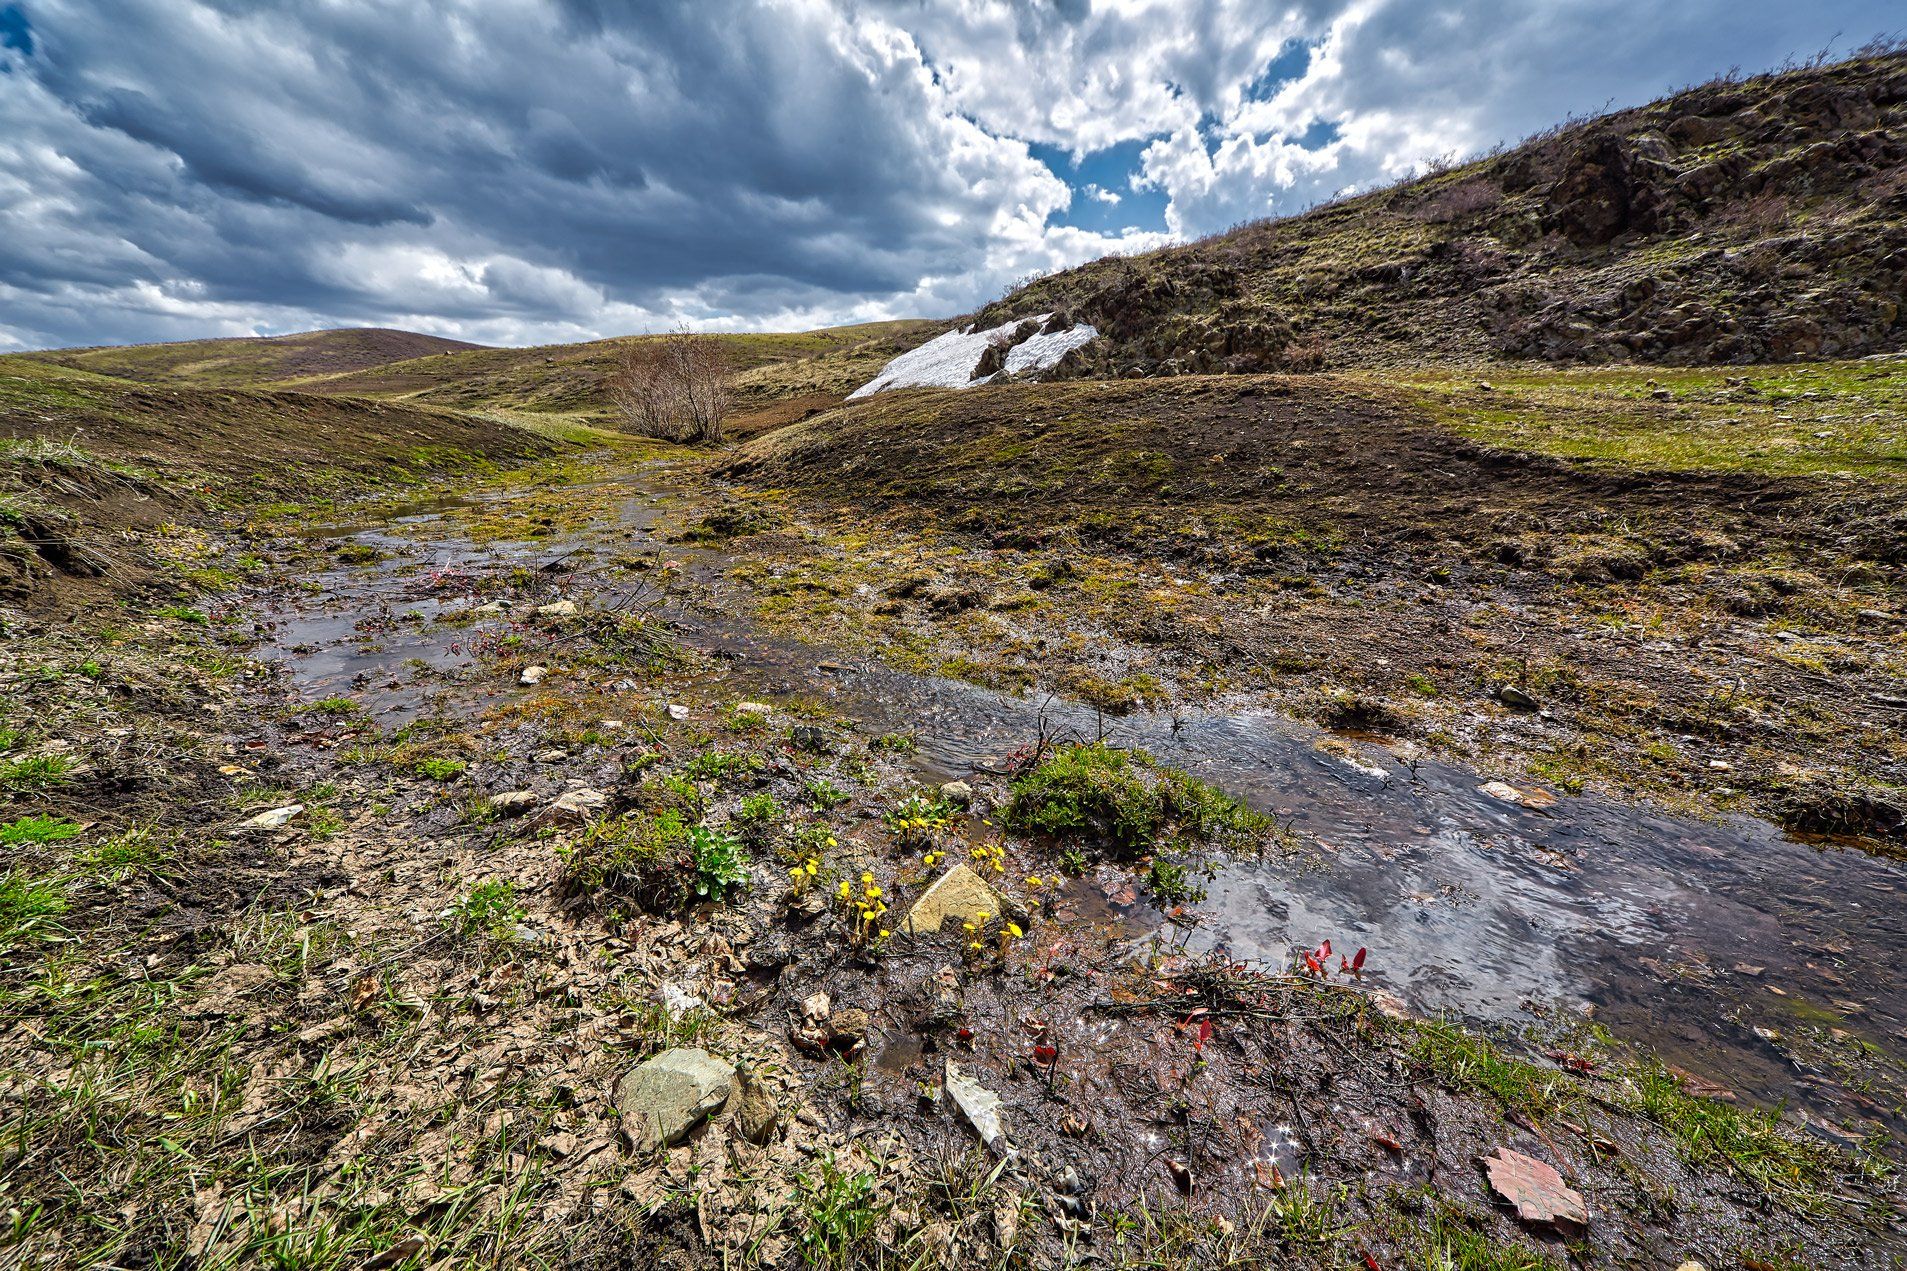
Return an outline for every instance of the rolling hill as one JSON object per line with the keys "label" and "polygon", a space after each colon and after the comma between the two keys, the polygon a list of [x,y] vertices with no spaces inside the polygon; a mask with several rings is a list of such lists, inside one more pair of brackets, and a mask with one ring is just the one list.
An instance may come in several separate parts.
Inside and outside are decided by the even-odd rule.
{"label": "rolling hill", "polygon": [[482,347],[466,342],[413,332],[379,328],[345,328],[270,337],[212,339],[144,345],[59,350],[27,356],[98,374],[145,382],[245,387],[323,375],[349,373],[409,359]]}

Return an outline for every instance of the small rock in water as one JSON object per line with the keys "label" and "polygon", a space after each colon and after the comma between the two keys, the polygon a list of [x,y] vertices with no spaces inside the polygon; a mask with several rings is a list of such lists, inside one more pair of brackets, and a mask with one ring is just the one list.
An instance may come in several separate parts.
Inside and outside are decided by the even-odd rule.
{"label": "small rock in water", "polygon": [[241,824],[240,828],[251,830],[275,830],[283,827],[305,810],[303,804],[293,804],[262,812],[252,817]]}
{"label": "small rock in water", "polygon": [[547,618],[563,618],[575,616],[579,609],[573,600],[564,599],[537,607],[535,612],[538,617]]}
{"label": "small rock in water", "polygon": [[524,668],[519,675],[519,683],[523,685],[532,686],[542,682],[547,673],[547,668],[540,665],[532,665]]}
{"label": "small rock in water", "polygon": [[1534,788],[1521,788],[1502,781],[1491,781],[1478,787],[1480,793],[1504,803],[1532,809],[1546,809],[1555,805],[1557,799],[1546,791]]}
{"label": "small rock in water", "polygon": [[734,1067],[706,1051],[690,1047],[667,1050],[629,1071],[617,1084],[615,1102],[626,1134],[639,1153],[651,1152],[681,1141],[693,1128],[725,1105],[733,1089]]}
{"label": "small rock in water", "polygon": [[964,780],[954,780],[942,784],[939,789],[941,796],[958,807],[966,807],[971,803],[974,793],[972,786]]}
{"label": "small rock in water", "polygon": [[1515,1208],[1518,1217],[1527,1222],[1581,1228],[1588,1227],[1589,1214],[1582,1196],[1566,1184],[1557,1170],[1546,1163],[1507,1148],[1499,1148],[1496,1153],[1483,1161],[1492,1188]]}
{"label": "small rock in water", "polygon": [[516,816],[525,814],[536,806],[540,800],[534,791],[525,789],[498,793],[489,799],[491,807],[504,816]]}

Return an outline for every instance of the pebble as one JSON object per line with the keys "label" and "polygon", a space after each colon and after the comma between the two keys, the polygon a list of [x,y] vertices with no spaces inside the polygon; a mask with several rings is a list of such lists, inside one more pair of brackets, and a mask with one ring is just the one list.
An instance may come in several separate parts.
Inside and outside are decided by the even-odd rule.
{"label": "pebble", "polygon": [[275,830],[283,827],[305,810],[303,804],[293,804],[262,812],[252,817],[241,824],[240,828],[254,830]]}
{"label": "pebble", "polygon": [[533,665],[524,668],[519,676],[519,683],[528,686],[539,685],[547,674],[547,668],[540,665]]}

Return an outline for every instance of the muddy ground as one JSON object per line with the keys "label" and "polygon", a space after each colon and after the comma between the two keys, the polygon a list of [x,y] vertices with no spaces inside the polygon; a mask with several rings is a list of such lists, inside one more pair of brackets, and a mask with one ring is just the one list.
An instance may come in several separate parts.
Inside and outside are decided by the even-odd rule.
{"label": "muddy ground", "polygon": [[[1412,392],[1355,378],[1263,376],[991,387],[958,394],[918,393],[851,407],[748,444],[721,468],[744,498],[708,532],[745,537],[742,568],[769,619],[983,685],[1051,688],[1119,712],[1148,707],[1261,701],[1336,727],[1386,735],[1556,793],[1598,790],[1653,797],[1681,810],[1748,811],[1804,833],[1855,838],[1885,854],[1907,842],[1898,595],[1904,500],[1895,482],[1607,465],[1471,441]],[[1588,405],[1665,436],[1675,415],[1638,382],[1634,402]],[[1515,418],[1488,381],[1448,393],[1441,414]],[[1716,449],[1742,449],[1721,420]]]}
{"label": "muddy ground", "polygon": [[[189,564],[230,575],[219,592],[141,598],[105,622],[7,621],[0,819],[8,839],[0,1200],[9,1255],[34,1266],[955,1265],[1677,1266],[1867,1266],[1903,1257],[1887,1143],[1837,1140],[1654,1061],[1589,1020],[1550,1010],[1499,1045],[1464,1027],[1409,1017],[1347,948],[1240,965],[1197,949],[1199,866],[1222,851],[1297,880],[1322,867],[1314,835],[1242,817],[1248,839],[1217,842],[1183,816],[1168,822],[1173,851],[1119,852],[1099,819],[1049,834],[1028,829],[1014,786],[1094,738],[1029,726],[1017,752],[948,772],[910,734],[856,706],[887,671],[862,643],[794,642],[750,620],[747,582],[825,548],[754,534],[722,556],[671,538],[720,536],[738,513],[688,467],[628,455],[556,460],[351,516],[280,514],[189,535]],[[620,1079],[650,1055],[698,1045],[748,1068],[742,1093],[666,1152],[640,1152],[620,1116]],[[588,874],[610,846],[692,821],[746,858],[709,901],[673,885],[704,867]],[[1554,1165],[1588,1205],[1587,1226],[1518,1220],[1479,1163],[1503,1147]],[[911,936],[897,919],[955,861],[981,869],[1001,901],[975,931]],[[988,1148],[954,1095],[965,1079],[1000,1096],[1004,1136]],[[930,543],[919,548],[933,587],[953,571]]]}

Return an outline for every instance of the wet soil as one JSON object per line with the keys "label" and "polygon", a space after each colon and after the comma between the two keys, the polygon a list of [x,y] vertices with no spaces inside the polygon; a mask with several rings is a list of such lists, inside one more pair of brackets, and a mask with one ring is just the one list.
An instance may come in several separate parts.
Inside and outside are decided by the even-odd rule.
{"label": "wet soil", "polygon": [[[1826,1124],[1878,1120],[1898,1132],[1895,1106],[1845,1084],[1900,1070],[1907,1005],[1899,958],[1907,939],[1895,901],[1907,872],[1842,847],[1807,844],[1752,819],[1682,820],[1600,797],[1563,797],[1540,809],[1511,804],[1475,771],[1297,723],[1274,711],[1142,713],[1117,718],[1053,696],[1013,696],[894,668],[767,632],[738,616],[724,580],[734,557],[657,538],[656,519],[683,491],[683,478],[653,469],[600,485],[621,500],[613,519],[578,539],[492,547],[488,558],[537,568],[572,561],[590,540],[683,562],[687,583],[664,611],[685,640],[720,657],[736,692],[818,702],[869,731],[912,733],[924,781],[1000,774],[1009,753],[1042,731],[1141,747],[1277,815],[1305,847],[1298,859],[1220,861],[1178,945],[1283,970],[1295,951],[1324,941],[1372,950],[1367,979],[1414,1009],[1515,1026],[1551,1018],[1591,1018],[1669,1060],[1767,1105],[1790,1104]],[[431,594],[385,609],[393,580],[483,554],[440,514],[483,505],[460,497],[433,508],[403,508],[379,525],[311,530],[394,554],[381,565],[320,575],[324,602],[284,614],[272,635],[302,695],[356,690],[380,717],[402,724],[423,707],[402,685],[472,661],[476,632],[430,624],[455,602]],[[1121,924],[1135,933],[1160,930],[1166,921],[1124,879],[1112,879]],[[586,564],[563,576],[562,592],[588,593],[601,583]],[[366,628],[367,612],[395,614]],[[617,583],[595,593],[613,603]]]}

